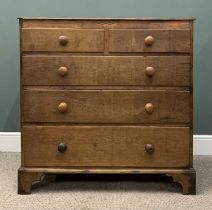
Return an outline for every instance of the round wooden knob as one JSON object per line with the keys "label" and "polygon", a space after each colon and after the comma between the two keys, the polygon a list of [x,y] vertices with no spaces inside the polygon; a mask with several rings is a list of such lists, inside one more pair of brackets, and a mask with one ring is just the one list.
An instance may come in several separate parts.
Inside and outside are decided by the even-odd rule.
{"label": "round wooden knob", "polygon": [[154,42],[154,37],[152,36],[147,36],[145,39],[145,45],[148,46],[152,46]]}
{"label": "round wooden knob", "polygon": [[151,103],[147,103],[145,106],[145,108],[146,112],[151,113],[153,112],[154,108],[153,104]]}
{"label": "round wooden knob", "polygon": [[154,67],[152,67],[148,66],[147,68],[146,66],[145,72],[146,76],[151,77],[154,75],[156,70],[155,71]]}
{"label": "round wooden knob", "polygon": [[67,75],[68,71],[68,68],[64,66],[62,66],[57,69],[59,70],[57,70],[59,75],[63,77]]}
{"label": "round wooden knob", "polygon": [[61,102],[58,106],[58,108],[59,112],[63,113],[67,112],[68,108],[68,104],[64,102]]}
{"label": "round wooden knob", "polygon": [[68,38],[65,36],[61,35],[58,40],[60,44],[60,45],[64,46],[68,44]]}
{"label": "round wooden knob", "polygon": [[58,151],[62,153],[66,151],[67,149],[67,145],[64,143],[60,143],[58,146]]}
{"label": "round wooden knob", "polygon": [[154,152],[154,145],[150,144],[146,144],[145,147],[146,152],[151,154],[152,153]]}

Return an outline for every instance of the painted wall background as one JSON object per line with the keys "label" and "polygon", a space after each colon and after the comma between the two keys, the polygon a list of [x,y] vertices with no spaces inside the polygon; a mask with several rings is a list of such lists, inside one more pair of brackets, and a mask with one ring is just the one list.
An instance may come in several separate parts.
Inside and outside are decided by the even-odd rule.
{"label": "painted wall background", "polygon": [[212,0],[206,0],[129,0],[57,0],[0,0],[0,132],[5,131],[19,131],[19,119],[20,115],[19,110],[19,50],[18,27],[18,22],[17,17],[24,16],[39,17],[171,17],[196,17],[194,32],[194,134],[212,134],[212,45]]}

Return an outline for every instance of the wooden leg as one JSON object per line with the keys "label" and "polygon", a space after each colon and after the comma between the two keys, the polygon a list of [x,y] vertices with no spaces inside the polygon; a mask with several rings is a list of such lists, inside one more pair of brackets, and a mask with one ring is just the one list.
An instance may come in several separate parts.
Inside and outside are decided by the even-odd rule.
{"label": "wooden leg", "polygon": [[33,172],[26,172],[22,169],[19,169],[18,172],[18,194],[30,194],[31,192],[32,185],[36,182],[41,182],[43,178],[44,174],[43,173]]}
{"label": "wooden leg", "polygon": [[32,186],[37,184],[38,185],[45,184],[50,182],[55,181],[56,177],[56,175],[54,174],[47,174],[40,172],[30,172],[23,170],[25,169],[20,168],[18,171],[18,194],[30,194]]}
{"label": "wooden leg", "polygon": [[177,182],[177,183],[181,184],[182,188],[182,191],[184,195],[195,195],[196,193],[196,174],[195,170],[193,170],[189,171],[180,173],[169,173],[165,175],[170,176],[173,178],[173,182]]}

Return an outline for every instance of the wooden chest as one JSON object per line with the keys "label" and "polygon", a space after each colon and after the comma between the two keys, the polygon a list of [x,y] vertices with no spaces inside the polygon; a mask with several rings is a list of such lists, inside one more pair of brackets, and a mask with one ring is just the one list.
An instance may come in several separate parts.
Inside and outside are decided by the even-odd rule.
{"label": "wooden chest", "polygon": [[20,18],[21,80],[21,127],[22,149],[22,162],[18,174],[18,193],[23,194],[30,193],[32,184],[37,181],[42,180],[44,175],[63,173],[127,173],[166,174],[182,185],[183,194],[195,194],[195,172],[192,161],[192,53],[193,19],[44,19]]}

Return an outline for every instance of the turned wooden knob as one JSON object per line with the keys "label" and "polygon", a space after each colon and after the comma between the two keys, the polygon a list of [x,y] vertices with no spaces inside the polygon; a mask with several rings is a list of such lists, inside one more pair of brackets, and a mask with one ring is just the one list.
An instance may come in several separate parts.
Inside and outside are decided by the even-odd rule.
{"label": "turned wooden knob", "polygon": [[147,36],[145,39],[145,45],[148,46],[152,46],[154,42],[154,37],[152,36]]}
{"label": "turned wooden knob", "polygon": [[62,36],[59,36],[58,40],[60,44],[60,45],[64,46],[68,44],[68,38],[66,36],[60,35]]}
{"label": "turned wooden knob", "polygon": [[62,153],[66,151],[67,149],[67,145],[64,143],[60,143],[58,146],[58,151]]}
{"label": "turned wooden knob", "polygon": [[58,108],[59,112],[63,113],[67,112],[68,108],[68,104],[64,102],[61,102],[58,106]]}
{"label": "turned wooden knob", "polygon": [[145,72],[146,76],[151,77],[154,75],[156,70],[155,71],[154,67],[148,66],[147,68],[146,66]]}
{"label": "turned wooden knob", "polygon": [[57,71],[59,75],[63,77],[67,75],[68,71],[68,68],[64,66],[60,66],[62,67],[59,67]]}
{"label": "turned wooden knob", "polygon": [[154,105],[151,103],[147,103],[145,106],[145,108],[146,112],[151,113],[152,113],[154,109]]}
{"label": "turned wooden knob", "polygon": [[154,152],[154,145],[150,144],[146,144],[145,147],[146,152],[151,154],[152,153]]}

